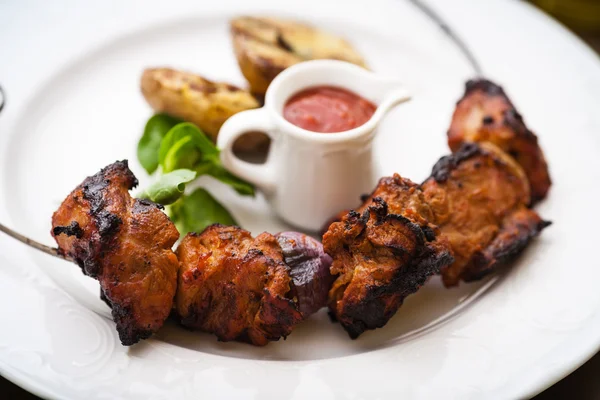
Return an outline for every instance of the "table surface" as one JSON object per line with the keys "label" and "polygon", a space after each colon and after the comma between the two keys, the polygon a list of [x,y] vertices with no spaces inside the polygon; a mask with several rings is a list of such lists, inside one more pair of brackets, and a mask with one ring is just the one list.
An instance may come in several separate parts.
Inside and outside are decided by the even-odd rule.
{"label": "table surface", "polygon": [[[532,400],[547,400],[567,398],[574,398],[582,400],[600,399],[600,379],[598,379],[600,371],[600,352],[582,366],[570,375],[537,396]],[[17,400],[36,400],[40,398],[29,393],[0,376],[0,392],[3,398]],[[581,35],[587,42],[600,53],[600,35]]]}

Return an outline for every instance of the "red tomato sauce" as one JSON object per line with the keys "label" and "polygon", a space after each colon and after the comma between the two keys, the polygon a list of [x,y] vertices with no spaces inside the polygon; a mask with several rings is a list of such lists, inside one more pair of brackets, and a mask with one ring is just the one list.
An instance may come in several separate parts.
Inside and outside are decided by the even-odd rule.
{"label": "red tomato sauce", "polygon": [[306,89],[292,96],[284,106],[283,115],[286,120],[299,127],[310,131],[322,133],[330,133],[343,132],[361,126],[369,120],[376,110],[376,106],[367,100],[347,90],[330,86],[320,86]]}

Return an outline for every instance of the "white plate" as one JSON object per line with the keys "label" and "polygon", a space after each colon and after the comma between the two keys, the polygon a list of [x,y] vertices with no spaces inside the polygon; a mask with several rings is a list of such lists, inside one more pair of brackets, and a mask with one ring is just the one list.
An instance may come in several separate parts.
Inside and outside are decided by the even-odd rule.
{"label": "white plate", "polygon": [[[299,326],[288,339],[260,349],[237,343],[218,343],[212,335],[188,332],[170,323],[156,337],[128,349],[120,345],[106,307],[98,300],[98,283],[81,275],[78,267],[46,257],[0,235],[0,370],[5,377],[44,397],[101,399],[132,398],[401,398],[512,398],[533,395],[578,367],[600,347],[600,264],[593,252],[599,218],[594,212],[600,176],[599,143],[600,63],[595,55],[572,35],[525,4],[510,1],[430,0],[429,4],[456,30],[479,60],[487,76],[502,83],[542,142],[555,182],[549,199],[539,206],[540,214],[555,222],[506,273],[480,283],[446,291],[436,279],[410,298],[386,327],[350,341],[339,325],[330,323],[324,311]],[[302,2],[223,0],[216,2],[100,2],[92,3],[40,2],[33,7],[20,2],[0,4],[0,47],[2,51],[0,81],[7,93],[7,106],[0,118],[0,219],[24,233],[49,244],[50,215],[65,195],[86,176],[118,158],[128,158],[143,187],[148,178],[135,160],[135,146],[150,111],[139,93],[138,82],[143,67],[167,64],[243,85],[227,35],[227,19],[234,14],[266,12],[305,19],[339,33],[354,42],[375,71],[401,76],[416,94],[414,102],[397,110],[384,122],[376,147],[382,173],[398,172],[417,181],[425,177],[438,157],[446,153],[445,134],[455,102],[461,95],[463,82],[474,72],[460,49],[426,15],[407,0],[344,1],[306,0]],[[206,182],[218,197],[230,207],[243,226],[255,232],[280,230],[285,226],[271,215],[263,200],[240,199],[216,182]]]}

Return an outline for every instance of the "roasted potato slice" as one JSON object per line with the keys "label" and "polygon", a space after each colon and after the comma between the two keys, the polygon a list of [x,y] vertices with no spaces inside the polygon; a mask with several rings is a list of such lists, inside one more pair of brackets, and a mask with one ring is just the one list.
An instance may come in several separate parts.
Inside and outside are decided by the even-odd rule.
{"label": "roasted potato slice", "polygon": [[[247,91],[226,83],[211,81],[194,74],[167,68],[153,68],[144,70],[141,81],[141,90],[146,100],[156,112],[163,112],[197,125],[215,142],[220,128],[227,119],[238,112],[259,107],[259,102]],[[254,151],[262,149],[268,144],[268,138],[261,134],[253,133],[242,136],[236,143],[236,151]]]}
{"label": "roasted potato slice", "polygon": [[234,49],[242,72],[250,84],[252,92],[256,94],[264,94],[271,81],[283,70],[292,65],[303,61],[317,59],[334,59],[346,61],[365,67],[364,60],[348,42],[341,38],[310,26],[289,20],[272,18],[260,18],[244,16],[231,20],[230,25]]}

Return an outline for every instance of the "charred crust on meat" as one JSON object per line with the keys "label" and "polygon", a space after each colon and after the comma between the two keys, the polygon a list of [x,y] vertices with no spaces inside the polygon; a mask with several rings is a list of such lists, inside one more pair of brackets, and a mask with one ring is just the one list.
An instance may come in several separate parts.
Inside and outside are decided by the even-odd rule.
{"label": "charred crust on meat", "polygon": [[165,207],[159,204],[158,204],[146,199],[135,199],[135,202],[132,211],[134,214],[138,214],[147,212],[155,208],[162,210]]}
{"label": "charred crust on meat", "polygon": [[[479,79],[467,81],[464,99],[474,91],[481,91],[486,94],[492,96],[499,96],[503,98],[509,108],[504,110],[502,123],[520,135],[526,137],[535,143],[537,142],[537,136],[526,127],[522,116],[516,109],[506,94],[502,87],[486,79]],[[488,125],[494,122],[493,117],[487,115],[483,120],[483,125]]]}
{"label": "charred crust on meat", "polygon": [[395,277],[389,285],[369,287],[366,297],[360,302],[344,309],[344,317],[351,317],[351,322],[341,323],[352,340],[358,338],[364,331],[383,327],[397,310],[387,311],[382,299],[386,295],[400,294],[401,299],[400,306],[408,295],[416,292],[420,287],[424,285],[428,278],[438,273],[442,267],[449,265],[454,262],[454,258],[448,250],[437,252],[428,246],[424,246],[410,263],[399,269]]}
{"label": "charred crust on meat", "polygon": [[421,229],[427,241],[431,242],[435,240],[436,239],[436,235],[434,231],[431,227],[427,226],[422,226]]}
{"label": "charred crust on meat", "polygon": [[388,214],[388,205],[383,199],[379,197],[375,197],[372,201],[373,205],[369,206],[365,212],[362,217],[365,221],[368,220],[370,212],[373,212],[376,218],[376,224],[380,224],[384,222],[385,219]]}
{"label": "charred crust on meat", "polygon": [[99,233],[102,238],[108,238],[112,236],[118,232],[120,226],[123,222],[119,216],[111,213],[106,210],[101,210],[96,216],[96,224],[98,228]]}
{"label": "charred crust on meat", "polygon": [[[373,205],[368,207],[365,213],[372,212],[375,216],[375,224],[380,225],[386,222],[393,220],[400,222],[409,228],[410,230],[415,236],[418,245],[422,246],[425,241],[425,234],[419,225],[416,224],[404,216],[399,214],[388,214],[388,206],[386,202],[378,196],[373,199]],[[368,221],[368,213],[367,215],[367,219]],[[367,221],[364,221],[365,225]]]}
{"label": "charred crust on meat", "polygon": [[507,120],[517,122],[521,124],[523,123],[523,118],[521,114],[514,108],[510,108],[504,111],[504,116]]}
{"label": "charred crust on meat", "polygon": [[139,342],[152,336],[153,332],[151,330],[136,328],[136,324],[132,322],[132,311],[126,306],[122,306],[117,303],[112,303],[112,317],[116,324],[117,331],[121,342],[124,346],[130,346]]}
{"label": "charred crust on meat", "polygon": [[503,116],[503,123],[519,135],[526,138],[533,144],[537,144],[537,137],[532,131],[528,129],[524,122],[523,118],[511,104],[511,108],[504,111]]}
{"label": "charred crust on meat", "polygon": [[361,220],[362,217],[361,214],[354,210],[350,210],[348,213],[348,216],[345,221],[345,228],[346,230],[350,230],[352,225],[356,223]]}
{"label": "charred crust on meat", "polygon": [[[489,141],[496,145],[513,157],[522,167],[529,180],[531,189],[530,206],[545,198],[551,185],[551,180],[546,161],[537,136],[526,125],[524,119],[501,87],[485,79],[472,80],[467,84],[464,96],[459,100],[448,135],[449,143],[453,150],[465,141]],[[481,116],[484,120],[478,124],[469,119],[476,116]],[[486,124],[486,115],[494,118],[493,124]]]}
{"label": "charred crust on meat", "polygon": [[467,81],[465,88],[465,95],[469,94],[474,91],[480,90],[489,95],[494,96],[501,96],[506,97],[505,93],[502,87],[486,79],[475,79]]}
{"label": "charred crust on meat", "polygon": [[[87,201],[89,209],[88,213],[97,229],[98,235],[89,239],[93,247],[88,249],[76,245],[71,255],[86,275],[96,278],[100,272],[100,265],[96,258],[102,257],[109,248],[113,238],[120,228],[122,221],[120,217],[108,211],[105,199],[106,191],[110,184],[110,176],[124,177],[128,189],[135,187],[138,181],[128,167],[128,162],[125,160],[116,162],[104,168],[96,174],[85,179],[79,187],[82,193],[83,201]],[[72,234],[79,239],[83,237],[83,232],[79,225],[75,226],[73,221],[68,227],[58,226],[53,229],[54,234]]]}
{"label": "charred crust on meat", "polygon": [[434,166],[431,173],[431,177],[435,179],[436,182],[441,183],[446,182],[450,176],[451,173],[461,162],[473,157],[482,153],[481,148],[475,143],[464,143],[458,151],[451,155],[442,157]]}
{"label": "charred crust on meat", "polygon": [[530,242],[542,232],[542,230],[551,225],[550,221],[541,220],[537,221],[531,220],[515,223],[517,234],[512,235],[509,240],[503,241],[501,246],[496,246],[490,251],[479,252],[474,255],[463,276],[464,282],[469,282],[476,281],[481,279],[505,265],[513,261],[526,249]]}
{"label": "charred crust on meat", "polygon": [[537,226],[538,233],[539,233],[544,229],[552,225],[554,223],[551,221],[547,220],[543,220],[539,222]]}
{"label": "charred crust on meat", "polygon": [[85,179],[81,186],[83,199],[89,204],[89,214],[97,228],[99,236],[98,246],[97,250],[94,254],[90,254],[86,251],[73,255],[76,261],[86,275],[96,277],[100,272],[100,266],[95,257],[101,256],[110,248],[110,244],[123,222],[119,216],[108,211],[105,198],[107,195],[106,191],[111,182],[109,177],[114,176],[124,177],[128,190],[134,188],[138,183],[136,178],[128,167],[127,159],[122,161],[118,161],[104,168],[96,174]]}
{"label": "charred crust on meat", "polygon": [[[252,344],[252,341],[248,332],[248,330],[247,328],[243,330],[242,333],[237,336],[235,340],[243,343]],[[222,342],[223,342],[223,340],[217,336],[217,341]]]}
{"label": "charred crust on meat", "polygon": [[130,190],[135,187],[138,183],[137,179],[129,169],[127,160],[119,161],[104,168],[98,173],[86,179],[82,184],[83,192],[83,198],[88,201],[90,209],[90,214],[93,218],[99,231],[101,238],[107,238],[115,234],[122,223],[120,217],[111,213],[106,209],[107,205],[105,201],[105,191],[110,183],[110,181],[107,177],[112,175],[125,176],[128,189]]}
{"label": "charred crust on meat", "polygon": [[112,303],[109,298],[105,295],[104,291],[101,287],[100,290],[100,298],[108,307],[112,309]]}
{"label": "charred crust on meat", "polygon": [[339,322],[335,314],[332,310],[328,310],[327,313],[328,316],[330,320],[330,322],[335,323]]}
{"label": "charred crust on meat", "polygon": [[77,221],[73,221],[67,226],[57,226],[53,228],[53,234],[56,236],[63,234],[67,236],[75,236],[78,240],[82,237],[84,233],[82,229]]}
{"label": "charred crust on meat", "polygon": [[[384,252],[386,248],[397,264],[390,280],[380,285],[368,285],[365,293],[358,298],[346,297],[347,287],[342,289],[344,293],[340,299],[330,303],[330,317],[339,321],[352,339],[356,338],[366,330],[379,328],[385,325],[401,305],[405,297],[417,291],[430,276],[440,272],[441,268],[450,264],[454,261],[449,248],[437,243],[430,243],[435,240],[434,229],[428,226],[422,227],[407,217],[397,214],[390,214],[388,205],[381,197],[375,197],[362,215],[355,212],[347,214],[343,221],[343,226],[350,240],[366,240],[368,229],[376,229],[385,224],[397,227],[414,247],[406,247],[405,242],[394,240],[383,240],[377,243],[372,242],[368,245],[378,247]],[[352,247],[346,242],[337,248],[349,254],[350,259],[354,257]],[[390,306],[390,302],[396,306]]]}

